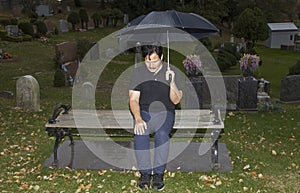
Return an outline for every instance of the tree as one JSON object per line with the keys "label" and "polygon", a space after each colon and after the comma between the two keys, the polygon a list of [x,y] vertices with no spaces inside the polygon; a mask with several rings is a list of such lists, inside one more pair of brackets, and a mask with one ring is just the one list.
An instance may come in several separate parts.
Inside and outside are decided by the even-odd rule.
{"label": "tree", "polygon": [[112,16],[113,14],[112,18],[113,16],[113,25],[116,26],[118,21],[119,20],[123,18],[123,14],[121,10],[114,8],[112,11]]}
{"label": "tree", "polygon": [[36,24],[38,32],[42,35],[46,35],[48,30],[47,31],[47,27],[46,24],[42,21],[38,21],[34,24]]}
{"label": "tree", "polygon": [[71,23],[72,25],[72,29],[75,30],[76,23],[77,24],[81,23],[80,22],[80,17],[78,13],[76,12],[71,12],[68,16],[67,21]]}
{"label": "tree", "polygon": [[80,9],[79,12],[80,20],[82,28],[84,28],[85,25],[86,30],[88,28],[88,24],[89,18],[86,10],[84,9]]}
{"label": "tree", "polygon": [[262,41],[267,39],[268,37],[268,31],[267,22],[260,9],[256,7],[253,9],[247,8],[240,14],[238,18],[234,24],[233,31],[234,35],[239,38],[244,38],[246,43],[246,51],[250,51],[254,46],[257,41],[260,40]]}
{"label": "tree", "polygon": [[101,21],[101,17],[99,13],[94,13],[91,17],[92,21],[93,20],[95,27],[95,28],[99,28],[99,25]]}
{"label": "tree", "polygon": [[220,23],[221,19],[225,17],[228,17],[228,7],[226,6],[227,2],[227,0],[205,0],[207,1],[199,2],[200,4],[201,2],[200,7],[201,11],[200,14],[202,15],[211,22],[216,24],[219,23]]}
{"label": "tree", "polygon": [[81,0],[74,0],[75,6],[78,7],[82,7],[82,5]]}

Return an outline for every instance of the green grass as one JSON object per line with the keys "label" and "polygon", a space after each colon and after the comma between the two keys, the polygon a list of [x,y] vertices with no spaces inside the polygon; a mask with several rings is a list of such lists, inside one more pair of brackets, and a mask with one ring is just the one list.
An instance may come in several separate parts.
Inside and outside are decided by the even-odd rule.
{"label": "green grass", "polygon": [[[138,178],[134,172],[125,172],[65,169],[55,169],[42,166],[43,162],[52,154],[54,140],[46,134],[44,124],[51,115],[54,106],[59,103],[72,103],[72,89],[68,87],[64,88],[53,88],[54,63],[53,61],[55,44],[62,41],[73,40],[77,38],[87,38],[94,41],[117,29],[110,28],[81,33],[71,32],[54,36],[47,43],[37,40],[30,42],[18,43],[0,42],[0,47],[13,55],[14,61],[0,63],[0,91],[5,90],[15,91],[16,78],[30,73],[39,81],[41,92],[41,112],[28,112],[17,109],[15,100],[0,98],[0,171],[0,191],[5,192],[75,192],[81,188],[81,192],[140,192],[135,185]],[[225,132],[220,141],[226,143],[233,166],[233,172],[194,172],[188,173],[182,172],[166,173],[166,187],[164,192],[287,192],[294,193],[300,190],[299,182],[300,178],[300,155],[299,134],[300,122],[299,118],[300,110],[299,105],[290,105],[276,104],[285,110],[281,112],[259,112],[255,113],[235,112],[228,112],[225,121]],[[288,67],[294,64],[299,58],[299,54],[261,47],[256,47],[263,60],[260,72],[263,77],[271,82],[271,91],[274,98],[279,96],[281,78],[287,74]],[[129,61],[129,64],[122,65],[112,62],[101,76],[102,85],[113,85],[115,78],[134,62],[133,54],[117,56],[116,61]],[[108,86],[103,89],[97,91],[97,107],[102,108],[110,108],[110,98],[108,94],[111,90]],[[182,56],[176,56],[174,62],[181,64]]]}

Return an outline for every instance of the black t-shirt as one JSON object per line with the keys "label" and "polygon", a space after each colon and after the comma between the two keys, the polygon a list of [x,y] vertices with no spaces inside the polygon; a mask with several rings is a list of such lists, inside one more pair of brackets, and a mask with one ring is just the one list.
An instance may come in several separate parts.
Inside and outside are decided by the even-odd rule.
{"label": "black t-shirt", "polygon": [[[139,99],[140,110],[151,112],[155,112],[166,111],[175,112],[175,106],[171,100],[169,96],[170,92],[170,88],[169,84],[166,80],[166,76],[167,64],[163,63],[163,67],[159,70],[157,74],[149,71],[145,65],[135,68],[132,74],[130,84],[130,90],[140,91],[140,101]],[[180,74],[178,70],[173,66],[169,67],[175,72],[175,82],[179,90],[181,86],[179,79]]]}

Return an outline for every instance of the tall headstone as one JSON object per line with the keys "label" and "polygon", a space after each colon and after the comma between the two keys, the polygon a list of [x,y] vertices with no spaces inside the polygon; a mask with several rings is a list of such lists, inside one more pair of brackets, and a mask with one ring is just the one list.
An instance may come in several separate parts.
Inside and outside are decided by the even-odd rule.
{"label": "tall headstone", "polygon": [[185,109],[198,109],[203,107],[203,82],[201,78],[202,77],[192,77],[188,79],[187,79],[185,83],[184,100],[184,105]]}
{"label": "tall headstone", "polygon": [[124,14],[124,16],[123,20],[124,24],[128,24],[129,22],[129,15],[128,14]]}
{"label": "tall headstone", "polygon": [[284,77],[281,81],[280,100],[280,101],[286,103],[290,103],[299,102],[300,100],[300,75],[291,75]]}
{"label": "tall headstone", "polygon": [[68,32],[69,31],[68,26],[68,21],[66,20],[60,19],[59,21],[59,25],[58,25],[59,27],[59,31],[62,32]]}
{"label": "tall headstone", "polygon": [[55,30],[55,25],[50,19],[48,20],[44,20],[44,22],[47,28],[47,32],[50,33],[54,32]]}
{"label": "tall headstone", "polygon": [[17,25],[9,25],[5,26],[5,29],[7,33],[7,35],[12,36],[18,36],[19,34],[19,29]]}
{"label": "tall headstone", "polygon": [[238,95],[237,108],[240,110],[257,110],[257,94],[258,82],[255,78],[251,77],[245,77],[247,78],[243,78],[238,81]]}
{"label": "tall headstone", "polygon": [[17,106],[23,109],[33,111],[40,111],[40,90],[39,85],[36,79],[30,75],[26,75],[26,76],[21,77],[17,80],[16,87],[16,94]]}

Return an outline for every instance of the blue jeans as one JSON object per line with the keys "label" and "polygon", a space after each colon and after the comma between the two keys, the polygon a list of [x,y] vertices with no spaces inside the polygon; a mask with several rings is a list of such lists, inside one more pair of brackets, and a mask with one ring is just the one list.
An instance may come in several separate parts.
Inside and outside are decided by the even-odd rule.
{"label": "blue jeans", "polygon": [[[163,174],[166,167],[168,157],[169,149],[169,134],[173,128],[175,117],[175,113],[166,111],[160,112],[150,113],[145,111],[141,111],[141,115],[143,120],[147,123],[147,129],[143,135],[134,135],[134,147],[139,171],[142,173],[146,173],[151,174],[152,172],[156,174]],[[153,167],[151,162],[150,143],[150,134],[155,132],[154,137],[154,154]]]}

